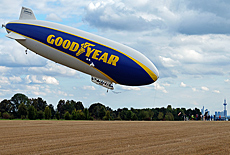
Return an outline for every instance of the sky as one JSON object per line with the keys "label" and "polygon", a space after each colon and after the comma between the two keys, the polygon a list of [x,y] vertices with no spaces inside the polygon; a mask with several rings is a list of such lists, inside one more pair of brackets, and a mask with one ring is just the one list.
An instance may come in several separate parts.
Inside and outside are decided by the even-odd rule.
{"label": "sky", "polygon": [[[202,108],[209,109],[212,115],[216,111],[223,111],[223,103],[225,99],[230,102],[230,13],[230,1],[220,0],[205,0],[201,1],[187,0],[164,0],[160,1],[156,0],[116,0],[108,0],[104,1],[100,0],[47,0],[33,1],[25,0],[5,0],[0,2],[0,23],[5,24],[10,21],[18,19],[22,5],[32,9],[37,19],[63,24],[95,34],[121,43],[131,47],[141,52],[153,62],[159,71],[159,79],[153,84],[145,86],[135,87],[131,87],[115,84],[115,90],[107,93],[106,89],[91,82],[90,76],[46,59],[29,51],[27,55],[25,53],[25,48],[15,41],[5,37],[6,33],[4,28],[0,29],[0,101],[4,99],[10,99],[15,93],[22,93],[31,98],[41,97],[55,107],[60,99],[81,101],[85,107],[89,107],[91,104],[99,102],[114,109],[126,107],[129,108],[147,108],[166,107],[170,104],[174,108],[182,107],[189,108]],[[227,105],[228,115],[230,114],[230,105]]]}

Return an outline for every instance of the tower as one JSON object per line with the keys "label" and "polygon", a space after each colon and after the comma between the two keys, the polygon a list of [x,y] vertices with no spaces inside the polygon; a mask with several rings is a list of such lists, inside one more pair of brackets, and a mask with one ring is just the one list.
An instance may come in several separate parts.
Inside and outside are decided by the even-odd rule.
{"label": "tower", "polygon": [[224,105],[223,103],[224,107],[224,117],[226,120],[227,116],[227,112],[226,105],[227,107],[226,99],[224,99]]}

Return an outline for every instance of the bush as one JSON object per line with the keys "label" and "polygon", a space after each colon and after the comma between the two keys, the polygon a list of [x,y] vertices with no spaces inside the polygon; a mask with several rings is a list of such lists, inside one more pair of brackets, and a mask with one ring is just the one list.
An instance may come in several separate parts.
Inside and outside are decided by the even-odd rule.
{"label": "bush", "polygon": [[2,115],[3,118],[5,119],[9,119],[10,118],[10,114],[8,112],[4,112]]}
{"label": "bush", "polygon": [[67,111],[64,115],[64,119],[67,120],[71,120],[71,116],[69,112]]}

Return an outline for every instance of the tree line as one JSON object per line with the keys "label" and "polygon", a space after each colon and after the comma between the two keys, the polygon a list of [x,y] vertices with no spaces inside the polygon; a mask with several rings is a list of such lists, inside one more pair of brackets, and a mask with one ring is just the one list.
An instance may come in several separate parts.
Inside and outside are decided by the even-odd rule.
{"label": "tree line", "polygon": [[125,108],[114,110],[109,107],[104,105],[100,103],[96,103],[92,104],[89,108],[85,108],[82,102],[79,101],[77,102],[73,100],[59,100],[56,108],[51,104],[47,104],[47,102],[40,97],[36,98],[29,98],[23,94],[17,93],[9,100],[5,99],[0,102],[0,118],[7,119],[29,119],[33,120],[38,119],[50,119],[81,120],[145,120],[152,121],[150,120],[157,121],[163,120],[172,121],[176,120],[178,121],[183,120],[186,116],[190,119],[200,119],[201,113],[199,109],[173,108],[170,104],[166,107],[156,108],[151,108],[153,109],[147,108],[143,109]]}

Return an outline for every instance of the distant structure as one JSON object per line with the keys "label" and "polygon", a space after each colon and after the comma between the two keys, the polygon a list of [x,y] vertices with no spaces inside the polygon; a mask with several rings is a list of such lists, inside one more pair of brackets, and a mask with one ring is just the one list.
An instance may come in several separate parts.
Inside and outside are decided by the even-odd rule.
{"label": "distant structure", "polygon": [[204,115],[204,105],[203,108],[201,110],[201,114]]}
{"label": "distant structure", "polygon": [[224,104],[223,102],[224,107],[224,111],[215,111],[215,115],[218,120],[219,116],[221,116],[221,120],[226,120],[227,118],[227,107],[226,109],[227,103],[225,98],[224,100]]}
{"label": "distant structure", "polygon": [[227,112],[226,105],[227,107],[226,99],[224,99],[224,105],[223,103],[224,107],[224,116],[226,120],[227,117]]}

